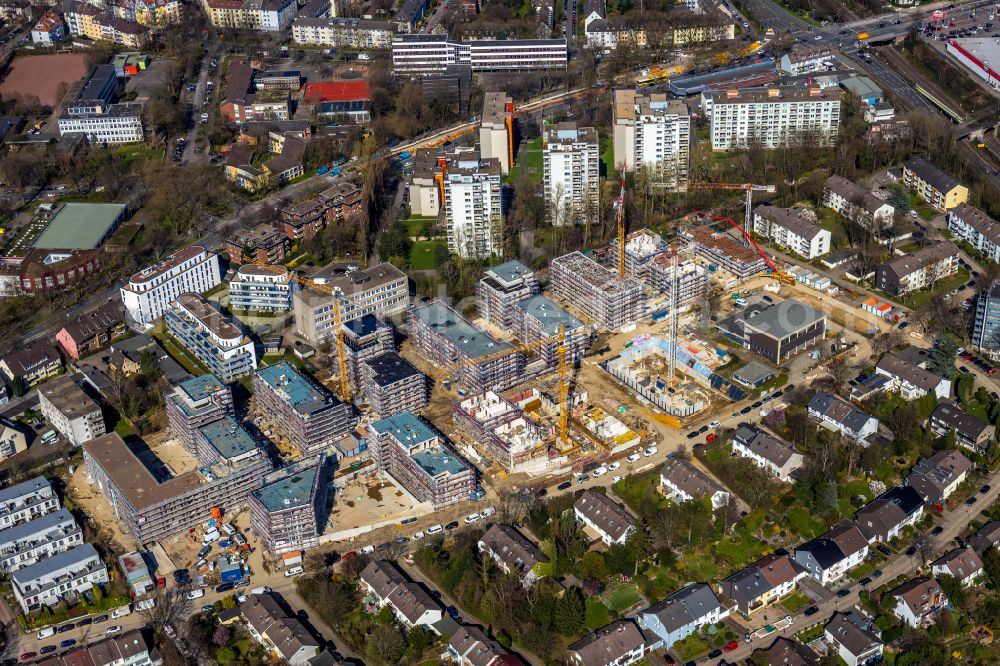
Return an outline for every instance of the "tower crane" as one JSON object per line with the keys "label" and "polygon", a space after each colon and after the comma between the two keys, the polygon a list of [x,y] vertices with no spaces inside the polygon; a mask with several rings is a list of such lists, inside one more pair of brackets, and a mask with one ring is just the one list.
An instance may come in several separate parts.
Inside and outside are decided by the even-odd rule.
{"label": "tower crane", "polygon": [[622,170],[620,190],[619,196],[615,199],[614,206],[616,212],[616,216],[618,243],[618,278],[625,278],[625,222],[624,218],[625,212],[625,180],[624,173],[627,167],[627,163]]}
{"label": "tower crane", "polygon": [[763,185],[747,183],[743,184],[731,183],[693,182],[687,184],[687,189],[737,190],[746,192],[745,206],[744,235],[748,237],[751,229],[752,199],[754,192],[764,192],[773,193],[777,191],[774,185]]}
{"label": "tower crane", "polygon": [[282,266],[268,264],[255,260],[245,262],[256,266],[283,273],[289,278],[305,287],[331,295],[333,299],[335,334],[342,400],[346,403],[351,403],[351,392],[348,377],[346,355],[340,303],[342,296],[341,290],[335,288],[298,275],[294,272]]}

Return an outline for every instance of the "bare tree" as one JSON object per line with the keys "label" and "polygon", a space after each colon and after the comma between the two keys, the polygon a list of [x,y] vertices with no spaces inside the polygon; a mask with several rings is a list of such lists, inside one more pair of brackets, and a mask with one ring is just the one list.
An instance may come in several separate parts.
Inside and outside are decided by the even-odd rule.
{"label": "bare tree", "polygon": [[167,588],[157,589],[152,598],[153,603],[151,607],[144,608],[137,610],[145,619],[147,624],[152,627],[153,631],[156,636],[162,635],[164,628],[189,615],[188,610],[189,603],[186,597],[186,593],[181,586],[174,586]]}

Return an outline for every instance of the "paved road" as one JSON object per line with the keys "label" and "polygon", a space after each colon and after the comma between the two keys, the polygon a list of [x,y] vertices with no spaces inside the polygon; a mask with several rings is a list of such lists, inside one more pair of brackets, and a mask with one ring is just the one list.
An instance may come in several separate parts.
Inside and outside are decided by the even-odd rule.
{"label": "paved road", "polygon": [[936,116],[939,112],[937,108],[915,90],[912,85],[891,69],[878,60],[877,56],[869,60],[862,60],[858,55],[858,50],[851,48],[842,52],[852,67],[863,70],[870,74],[878,81],[918,111]]}
{"label": "paved road", "polygon": [[794,34],[808,32],[812,27],[809,23],[798,17],[791,14],[773,0],[744,0],[744,5],[753,18],[767,28],[772,28],[778,33],[790,32]]}

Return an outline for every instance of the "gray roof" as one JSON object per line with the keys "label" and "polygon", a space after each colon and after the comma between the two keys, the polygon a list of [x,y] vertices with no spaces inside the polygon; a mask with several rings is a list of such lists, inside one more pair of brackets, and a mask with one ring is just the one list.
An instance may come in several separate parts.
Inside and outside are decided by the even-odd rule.
{"label": "gray roof", "polygon": [[952,242],[945,240],[926,246],[906,255],[894,259],[879,266],[879,270],[891,270],[899,277],[904,277],[923,269],[944,259],[958,254],[959,250]]}
{"label": "gray roof", "polygon": [[649,641],[633,620],[619,620],[601,628],[568,646],[569,651],[575,653],[580,658],[575,662],[583,666],[602,666],[612,663],[617,663],[623,656],[648,645]]}
{"label": "gray roof", "polygon": [[52,529],[67,521],[72,521],[75,528],[76,523],[71,513],[65,508],[0,531],[0,546],[21,541]]}
{"label": "gray roof", "polygon": [[817,392],[809,403],[808,408],[818,412],[835,421],[853,432],[857,432],[873,417],[834,395],[824,392]]}
{"label": "gray roof", "polygon": [[923,499],[915,489],[907,485],[892,488],[857,511],[855,515],[857,525],[868,541],[884,538],[890,530],[901,523],[909,516],[921,508],[923,504]]}
{"label": "gray roof", "polygon": [[768,205],[760,205],[752,212],[770,223],[775,224],[807,240],[812,240],[822,231],[821,227],[803,219],[800,215],[803,209],[785,208]]}
{"label": "gray roof", "polygon": [[35,493],[45,488],[51,489],[51,484],[45,477],[39,476],[20,483],[0,489],[0,504],[20,499],[25,496]]}
{"label": "gray roof", "polygon": [[228,459],[233,458],[258,449],[256,443],[247,431],[232,416],[227,416],[197,429],[205,439],[222,457]]}
{"label": "gray roof", "polygon": [[660,475],[675,485],[688,495],[696,499],[713,496],[716,492],[726,492],[724,488],[688,461],[682,458],[675,458],[668,461],[660,470]]}
{"label": "gray roof", "polygon": [[957,206],[949,210],[949,216],[956,218],[976,231],[980,234],[994,243],[1000,244],[1000,224],[995,220],[983,212],[966,203],[962,203]]}
{"label": "gray roof", "polygon": [[603,494],[588,490],[581,495],[574,503],[574,507],[607,534],[616,541],[622,538],[635,523],[635,519],[621,506]]}
{"label": "gray roof", "polygon": [[492,267],[488,269],[488,273],[493,273],[496,277],[505,282],[513,282],[535,272],[518,260],[511,260]]}
{"label": "gray roof", "polygon": [[907,479],[907,483],[912,486],[928,500],[934,502],[938,502],[944,499],[944,490],[958,478],[972,469],[973,463],[955,449],[947,451],[939,451],[929,458],[921,459],[913,468]]}
{"label": "gray roof", "polygon": [[767,366],[756,361],[752,361],[733,372],[734,376],[750,384],[754,384],[774,376],[775,372]]}
{"label": "gray roof", "polygon": [[993,521],[986,523],[969,538],[968,543],[980,552],[987,550],[995,544],[1000,542],[1000,521]]}
{"label": "gray roof", "polygon": [[948,174],[922,157],[915,157],[906,162],[905,167],[923,180],[942,193],[947,193],[961,184],[958,181]]}
{"label": "gray roof", "polygon": [[822,568],[827,569],[848,558],[867,547],[868,541],[855,523],[849,520],[842,520],[831,528],[828,532],[795,548],[795,553],[808,552]]}
{"label": "gray roof", "polygon": [[743,320],[745,326],[774,338],[783,339],[811,325],[824,318],[825,314],[802,302],[794,299],[788,299],[757,311],[753,316]]}
{"label": "gray roof", "polygon": [[12,580],[19,586],[23,588],[37,579],[44,579],[64,569],[75,565],[89,559],[95,558],[100,559],[96,549],[90,544],[85,543],[69,550],[57,554],[42,560],[35,564],[19,570],[11,574]]}
{"label": "gray roof", "polygon": [[762,457],[780,468],[784,466],[792,457],[796,453],[792,445],[776,437],[770,433],[750,423],[740,423],[733,436],[733,440],[744,446],[754,453]]}
{"label": "gray roof", "polygon": [[318,457],[315,461],[307,460],[306,464],[296,463],[291,469],[285,468],[266,478],[263,486],[251,494],[269,511],[276,512],[311,504],[314,498],[313,490],[316,485],[317,477],[322,467],[322,458]]}
{"label": "gray roof", "polygon": [[887,353],[879,361],[875,367],[890,374],[927,392],[933,392],[943,380],[941,377],[923,368],[903,360],[892,353]]}
{"label": "gray roof", "polygon": [[537,546],[525,537],[516,529],[508,525],[494,524],[486,532],[479,541],[486,545],[494,555],[500,559],[512,570],[527,571],[532,569],[536,564],[548,562],[548,558],[543,554]]}
{"label": "gray roof", "polygon": [[702,583],[692,583],[659,602],[645,609],[641,614],[655,615],[669,632],[680,629],[703,617],[714,609],[719,608],[721,604],[709,585]]}
{"label": "gray roof", "polygon": [[476,328],[454,310],[440,301],[435,301],[410,309],[410,316],[418,318],[434,332],[446,338],[470,358],[476,358],[503,351],[511,348],[508,343],[497,341],[487,333]]}
{"label": "gray roof", "polygon": [[525,311],[525,317],[530,316],[540,322],[543,333],[549,336],[555,336],[559,334],[560,325],[568,333],[585,327],[583,322],[546,297],[539,294],[517,303],[517,307]]}
{"label": "gray roof", "polygon": [[853,613],[839,613],[834,614],[825,627],[826,632],[832,636],[834,640],[848,650],[852,655],[859,656],[866,653],[875,646],[882,644],[882,640],[876,632],[877,628],[873,630],[874,624],[870,622],[870,626],[861,626],[869,624],[863,617],[852,617]]}

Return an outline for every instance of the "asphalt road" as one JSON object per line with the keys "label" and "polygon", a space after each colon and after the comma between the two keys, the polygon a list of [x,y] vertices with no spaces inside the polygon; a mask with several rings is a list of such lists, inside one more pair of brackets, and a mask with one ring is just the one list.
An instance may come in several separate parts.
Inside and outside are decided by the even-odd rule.
{"label": "asphalt road", "polygon": [[891,69],[879,61],[877,57],[873,57],[869,60],[861,60],[856,49],[847,49],[842,52],[844,56],[848,58],[852,67],[864,70],[916,110],[928,114],[935,115],[939,113],[936,107],[914,89],[912,85]]}

